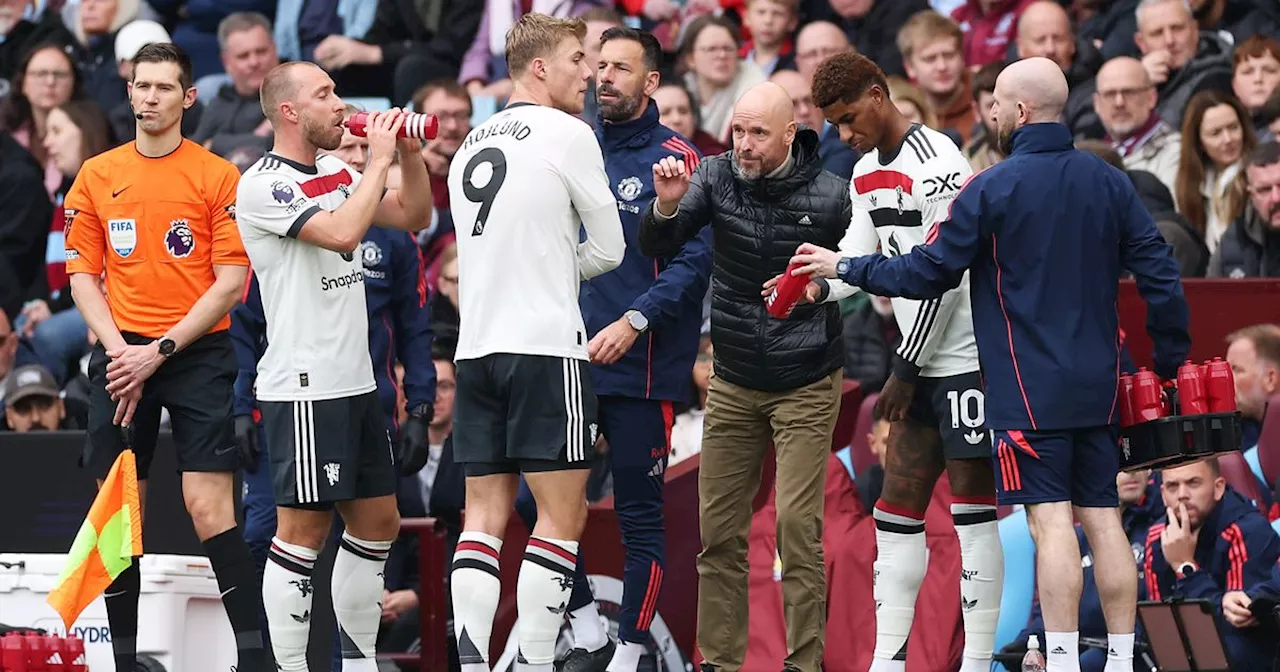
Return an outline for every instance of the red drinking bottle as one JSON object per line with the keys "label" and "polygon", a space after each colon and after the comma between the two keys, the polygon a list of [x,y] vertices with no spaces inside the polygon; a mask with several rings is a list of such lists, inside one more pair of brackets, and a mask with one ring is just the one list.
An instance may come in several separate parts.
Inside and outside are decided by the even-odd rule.
{"label": "red drinking bottle", "polygon": [[1178,399],[1180,407],[1179,415],[1200,415],[1209,412],[1204,379],[1201,375],[1200,366],[1188,361],[1178,369],[1177,380]]}
{"label": "red drinking bottle", "polygon": [[803,294],[810,279],[810,275],[793,276],[792,271],[803,266],[798,263],[793,263],[787,267],[786,271],[775,287],[774,291],[766,300],[768,313],[776,319],[785,319],[790,313]]}
{"label": "red drinking bottle", "polygon": [[48,661],[47,670],[50,672],[67,672],[69,669],[65,641],[62,637],[55,635],[48,635],[44,638]]}
{"label": "red drinking bottle", "polygon": [[1236,411],[1236,406],[1233,374],[1230,365],[1219,357],[1215,357],[1212,361],[1207,363],[1207,378],[1205,384],[1208,409],[1208,413],[1227,413]]}
{"label": "red drinking bottle", "polygon": [[0,670],[7,672],[28,672],[27,655],[24,637],[16,632],[9,632],[0,641]]}
{"label": "red drinking bottle", "polygon": [[1165,411],[1163,404],[1160,383],[1155,373],[1143,368],[1133,377],[1133,410],[1135,422],[1147,422],[1164,417]]}
{"label": "red drinking bottle", "polygon": [[1121,427],[1127,427],[1133,425],[1135,420],[1134,416],[1133,397],[1133,377],[1129,374],[1121,374],[1118,384],[1119,386],[1118,395],[1119,399],[1121,422]]}
{"label": "red drinking bottle", "polygon": [[87,668],[87,662],[85,658],[85,653],[84,642],[78,637],[74,635],[70,635],[65,640],[63,651],[64,658],[69,672],[86,672]]}
{"label": "red drinking bottle", "polygon": [[48,669],[47,664],[49,653],[45,645],[44,636],[36,633],[29,633],[24,636],[27,647],[27,654],[28,668],[29,672],[47,672]]}
{"label": "red drinking bottle", "polygon": [[[434,115],[411,113],[404,113],[405,119],[397,134],[398,138],[410,138],[430,140],[436,137],[438,130],[438,118]],[[366,137],[366,128],[369,112],[358,112],[351,115],[344,123],[347,129],[354,135],[358,137]]]}

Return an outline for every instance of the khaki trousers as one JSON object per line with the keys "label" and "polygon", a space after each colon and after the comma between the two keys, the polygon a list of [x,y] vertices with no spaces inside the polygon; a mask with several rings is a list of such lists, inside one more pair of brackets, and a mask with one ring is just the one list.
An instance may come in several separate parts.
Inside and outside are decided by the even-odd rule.
{"label": "khaki trousers", "polygon": [[802,672],[819,672],[823,658],[826,610],[826,590],[822,540],[825,478],[833,428],[838,414],[843,372],[837,371],[812,384],[785,392],[763,392],[736,385],[713,376],[706,405],[699,477],[701,551],[696,562],[699,576],[697,642],[706,663],[723,672],[739,672],[748,644],[748,537],[752,514],[751,504],[760,484],[762,462],[771,438],[775,442],[777,537],[783,568],[782,586],[788,655],[785,664]]}

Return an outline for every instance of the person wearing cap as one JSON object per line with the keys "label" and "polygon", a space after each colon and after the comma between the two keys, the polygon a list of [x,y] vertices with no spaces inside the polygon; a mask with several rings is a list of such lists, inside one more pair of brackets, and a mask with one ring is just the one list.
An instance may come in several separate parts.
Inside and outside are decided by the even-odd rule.
{"label": "person wearing cap", "polygon": [[48,431],[61,429],[67,414],[53,375],[43,366],[34,364],[17,367],[6,380],[4,398],[4,413],[7,426],[13,432]]}
{"label": "person wearing cap", "polygon": [[[167,30],[158,22],[147,20],[135,20],[122,27],[118,32],[115,39],[115,56],[120,77],[127,82],[132,80],[132,60],[141,48],[149,44],[171,44],[172,40]],[[126,143],[135,139],[137,118],[130,104],[127,100],[108,110],[108,118],[117,142]],[[198,100],[193,106],[184,112],[180,127],[183,137],[193,137],[202,119],[204,108]]]}

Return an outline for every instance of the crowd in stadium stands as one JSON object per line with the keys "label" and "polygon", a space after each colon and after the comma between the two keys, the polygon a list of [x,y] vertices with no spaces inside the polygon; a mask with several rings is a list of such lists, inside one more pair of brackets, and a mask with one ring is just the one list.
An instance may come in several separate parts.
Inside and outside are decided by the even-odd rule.
{"label": "crowd in stadium stands", "polygon": [[[603,30],[624,24],[652,30],[668,53],[661,86],[654,95],[663,122],[710,156],[730,149],[729,117],[739,95],[757,82],[773,79],[791,95],[798,121],[820,132],[823,167],[848,180],[857,157],[814,105],[809,86],[816,67],[831,54],[853,49],[872,58],[889,76],[892,99],[906,116],[951,136],[978,171],[1002,160],[989,114],[996,77],[1007,62],[1044,55],[1062,68],[1072,89],[1063,119],[1084,148],[1126,171],[1177,256],[1184,277],[1280,277],[1280,3],[1269,0],[856,0],[271,0],[0,0],[0,307],[0,394],[5,410],[0,430],[81,429],[86,423],[86,363],[93,336],[71,300],[65,268],[63,198],[86,159],[134,138],[134,119],[126,94],[130,58],[145,44],[172,41],[192,54],[199,99],[183,121],[184,134],[246,170],[270,145],[272,137],[257,97],[265,73],[283,60],[313,60],[331,73],[343,98],[367,110],[405,105],[440,118],[440,132],[420,153],[432,176],[436,210],[418,240],[425,261],[440,378],[432,444],[442,444],[449,431],[451,349],[457,334],[457,262],[446,180],[452,156],[472,127],[502,106],[511,89],[501,44],[513,18],[532,11],[582,16],[588,25],[587,58],[593,62]],[[1252,494],[1212,488],[1218,469],[1143,479],[1121,475],[1125,518],[1136,554],[1146,553],[1144,590],[1165,593],[1175,584],[1167,549],[1157,554],[1164,511],[1154,498],[1175,501],[1185,492],[1220,529],[1222,557],[1201,564],[1227,566],[1231,535],[1241,536],[1254,563],[1254,543],[1274,562],[1278,545],[1265,523],[1276,515],[1239,502],[1270,500],[1273,485],[1263,481],[1256,456],[1249,458],[1259,479]],[[870,394],[884,385],[899,334],[889,301],[859,293],[842,301],[846,375]],[[1280,390],[1280,328],[1265,325],[1239,333],[1226,352],[1235,367],[1241,407],[1250,425],[1243,448],[1255,447],[1266,398]],[[693,372],[695,394],[674,422],[671,462],[697,454],[713,354],[707,326]],[[441,478],[461,478],[451,466],[434,461],[423,471],[418,506],[461,496],[461,480],[432,495]],[[1239,590],[1269,578],[1269,566],[1254,573],[1230,573],[1223,590]],[[877,475],[858,474],[860,494],[874,502]],[[608,493],[607,469],[600,468],[592,495]],[[349,136],[342,151],[359,155],[362,141]],[[582,119],[596,124],[593,89]],[[1233,652],[1253,641],[1248,633],[1228,642]],[[1081,631],[1101,622],[1098,611]],[[509,1],[512,12],[490,10]]]}

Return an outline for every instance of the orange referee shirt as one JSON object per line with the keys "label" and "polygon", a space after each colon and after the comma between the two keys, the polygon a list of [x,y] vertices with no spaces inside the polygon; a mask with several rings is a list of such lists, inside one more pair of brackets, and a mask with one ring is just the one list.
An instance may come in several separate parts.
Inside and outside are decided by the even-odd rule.
{"label": "orange referee shirt", "polygon": [[[174,152],[156,159],[140,155],[132,142],[86,160],[65,200],[65,236],[68,273],[106,274],[106,296],[118,329],[152,338],[161,337],[188,313],[192,306],[215,283],[214,265],[248,266],[248,259],[234,219],[239,172],[234,165],[186,139]],[[210,332],[229,329],[230,316],[223,316]]]}

